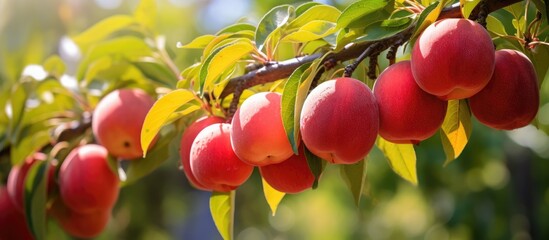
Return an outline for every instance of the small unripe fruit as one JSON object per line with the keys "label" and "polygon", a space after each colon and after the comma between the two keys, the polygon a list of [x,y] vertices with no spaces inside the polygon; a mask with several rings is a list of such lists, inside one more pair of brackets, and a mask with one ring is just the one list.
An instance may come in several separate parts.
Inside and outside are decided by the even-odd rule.
{"label": "small unripe fruit", "polygon": [[[122,90],[116,90],[103,97],[94,110],[92,122],[92,128],[94,135],[100,144],[104,146],[113,156],[119,157],[125,159],[132,159],[141,158],[143,154],[140,139],[142,126],[148,112],[154,103],[154,99],[152,98],[143,91],[139,89],[124,89]],[[155,141],[150,144],[153,146]]]}
{"label": "small unripe fruit", "polygon": [[230,132],[230,124],[222,123],[216,123],[204,128],[196,137],[191,147],[190,158],[191,171],[199,182],[206,188],[214,191],[223,192],[227,192],[235,189],[246,181],[253,171],[253,166],[246,164],[238,158],[231,147]]}
{"label": "small unripe fruit", "polygon": [[69,208],[59,198],[54,200],[49,213],[55,218],[62,229],[72,236],[80,238],[93,238],[100,234],[105,228],[110,218],[111,209],[102,209],[86,213],[80,213]]}
{"label": "small unripe fruit", "polygon": [[315,178],[310,169],[305,156],[302,145],[299,150],[299,155],[293,155],[288,159],[280,163],[259,167],[261,175],[268,184],[275,189],[281,192],[290,193],[298,193],[303,191],[312,187]]}
{"label": "small unripe fruit", "polygon": [[235,153],[241,160],[251,165],[260,166],[277,163],[285,160],[293,154],[292,148],[283,126],[281,115],[281,94],[273,92],[261,92],[253,95],[244,101],[233,117],[231,127],[231,142]]}
{"label": "small unripe fruit", "polygon": [[[13,203],[19,211],[23,212],[24,196],[24,187],[25,179],[29,170],[36,161],[45,161],[48,157],[43,153],[37,152],[25,159],[21,166],[13,166],[10,171],[7,183],[7,191]],[[50,167],[48,185],[48,190],[52,188],[53,182],[53,177],[54,169]]]}
{"label": "small unripe fruit", "polygon": [[34,239],[26,223],[25,217],[24,213],[18,210],[17,207],[10,198],[7,190],[4,186],[0,186],[0,240],[9,240],[13,239],[22,240],[30,240]]}
{"label": "small unripe fruit", "polygon": [[107,160],[108,154],[106,149],[100,145],[92,144],[88,144],[76,148],[71,151],[62,164],[59,173],[59,184],[61,196],[65,204],[73,210],[83,213],[92,212],[101,209],[105,209],[112,208],[117,199],[119,190],[119,181],[117,176],[109,166]]}
{"label": "small unripe fruit", "polygon": [[435,134],[442,124],[446,113],[447,106],[447,102],[423,91],[416,83],[411,70],[410,61],[403,61],[387,67],[379,76],[373,88],[373,92],[378,104],[380,121],[379,130],[379,135],[388,141],[396,143],[412,143],[416,144],[426,139]]}
{"label": "small unripe fruit", "polygon": [[510,130],[526,126],[535,118],[539,107],[540,101],[538,82],[533,64],[524,53],[513,50],[498,50],[496,53],[496,66],[492,78],[486,87],[480,92],[469,99],[469,103],[471,111],[480,122],[495,129]]}
{"label": "small unripe fruit", "polygon": [[190,153],[192,144],[197,135],[206,127],[215,123],[223,123],[224,119],[220,117],[212,116],[207,117],[203,117],[197,120],[187,127],[182,136],[180,147],[180,153],[181,161],[183,168],[185,174],[190,183],[196,188],[202,190],[207,190],[196,178],[193,174],[191,170],[190,163]]}
{"label": "small unripe fruit", "polygon": [[371,91],[364,83],[352,78],[340,78],[333,80],[329,80],[319,85],[307,96],[302,109],[300,121],[300,128],[303,142],[312,153],[332,163],[351,164],[362,160],[370,151],[377,137],[379,126],[379,115],[376,101]]}
{"label": "small unripe fruit", "polygon": [[436,22],[427,27],[417,40],[412,51],[411,60],[412,72],[417,83],[423,90],[444,100],[468,98],[481,90],[489,81],[494,69],[494,46],[488,33],[479,23],[466,19],[444,19]]}

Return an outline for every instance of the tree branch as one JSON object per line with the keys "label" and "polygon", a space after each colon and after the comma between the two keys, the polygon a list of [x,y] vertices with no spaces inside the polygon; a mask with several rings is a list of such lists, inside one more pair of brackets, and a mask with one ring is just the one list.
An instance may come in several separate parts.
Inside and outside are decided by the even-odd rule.
{"label": "tree branch", "polygon": [[[293,71],[303,64],[309,63],[323,56],[324,53],[316,53],[316,54],[295,58],[262,67],[256,70],[248,72],[247,74],[237,77],[231,79],[219,97],[222,99],[235,92],[236,88],[240,84],[241,90],[249,88],[258,85],[275,81],[281,79],[289,77]],[[334,60],[338,62],[345,61],[356,58],[368,48],[372,44],[376,42],[367,42],[369,43],[356,44],[348,46],[330,57],[325,58],[325,61]],[[521,1],[522,0],[487,0],[485,6],[488,13],[495,11],[502,8]],[[461,18],[462,14],[458,3],[444,9],[441,13],[438,19],[451,18]],[[399,37],[404,37],[398,33],[396,36],[378,41],[377,42],[392,42]],[[471,19],[475,20],[480,10],[477,6],[473,11],[471,15]],[[411,36],[407,36],[408,40]]]}

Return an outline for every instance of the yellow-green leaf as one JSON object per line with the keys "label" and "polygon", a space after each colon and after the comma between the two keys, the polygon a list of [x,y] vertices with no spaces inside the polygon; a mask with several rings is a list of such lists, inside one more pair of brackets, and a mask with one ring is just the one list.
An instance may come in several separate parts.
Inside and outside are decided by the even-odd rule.
{"label": "yellow-green leaf", "polygon": [[298,28],[307,24],[313,21],[319,20],[323,20],[328,21],[335,24],[341,12],[336,8],[332,6],[320,4],[321,5],[312,6],[289,23],[288,29]]}
{"label": "yellow-green leaf", "polygon": [[105,39],[113,33],[118,31],[135,23],[135,19],[130,16],[122,15],[116,15],[105,19],[97,23],[82,33],[77,36],[73,38],[73,41],[85,52],[88,47],[92,44],[100,41]]}
{"label": "yellow-green leaf", "polygon": [[291,33],[285,36],[282,40],[283,41],[295,42],[296,43],[308,42],[325,37],[335,32],[335,28],[336,24],[332,22],[321,20],[315,20],[308,23],[303,26],[297,31]]}
{"label": "yellow-green leaf", "polygon": [[447,1],[448,0],[442,0],[437,3],[434,3],[425,8],[421,14],[418,20],[418,23],[415,28],[413,37],[410,39],[415,39],[420,35],[423,30],[436,21]]}
{"label": "yellow-green leaf", "polygon": [[480,0],[460,0],[460,6],[463,17],[467,19],[470,15],[475,7],[480,3]]}
{"label": "yellow-green leaf", "polygon": [[203,35],[194,39],[189,43],[185,45],[184,45],[180,42],[177,43],[177,47],[179,48],[196,49],[202,49],[206,47],[212,40],[216,38],[216,36],[212,35]]}
{"label": "yellow-green leaf", "polygon": [[464,100],[449,100],[448,105],[447,112],[443,123],[441,129],[440,133],[443,146],[447,158],[445,164],[446,165],[458,157],[462,152],[468,141],[472,131],[471,114],[467,102]]}
{"label": "yellow-green leaf", "polygon": [[185,89],[177,89],[165,95],[156,101],[152,107],[148,112],[142,127],[141,136],[141,143],[143,152],[145,157],[150,144],[157,134],[162,126],[164,125],[169,118],[171,114],[175,112],[179,108],[190,101],[196,98],[192,91]]}
{"label": "yellow-green leaf", "polygon": [[360,201],[363,191],[365,181],[366,177],[366,172],[367,164],[366,160],[363,160],[353,164],[342,164],[340,167],[340,171],[343,179],[347,185],[352,194],[355,201],[355,205],[359,208]]}
{"label": "yellow-green leaf", "polygon": [[144,26],[150,30],[151,30],[155,29],[156,21],[157,9],[156,4],[156,0],[140,0],[140,2],[134,13],[134,16],[137,22]]}
{"label": "yellow-green leaf", "polygon": [[275,216],[278,206],[282,200],[285,195],[285,193],[277,190],[270,186],[266,180],[262,178],[262,182],[264,195],[267,202],[272,212],[272,216]]}
{"label": "yellow-green leaf", "polygon": [[384,138],[379,137],[377,143],[378,148],[381,150],[387,159],[389,164],[395,173],[396,173],[404,179],[415,185],[418,183],[417,177],[416,162],[416,156],[415,151],[412,144],[398,144],[392,143],[383,139]]}
{"label": "yellow-green leaf", "polygon": [[220,234],[224,240],[233,240],[233,231],[234,223],[233,225],[234,218],[235,194],[235,190],[230,192],[212,192],[210,199],[210,211],[215,224]]}

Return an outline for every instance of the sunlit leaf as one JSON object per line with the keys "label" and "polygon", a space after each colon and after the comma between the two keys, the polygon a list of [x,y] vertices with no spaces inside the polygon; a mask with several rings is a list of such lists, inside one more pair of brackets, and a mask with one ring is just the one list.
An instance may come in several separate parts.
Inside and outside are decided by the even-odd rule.
{"label": "sunlit leaf", "polygon": [[149,111],[144,121],[141,133],[141,143],[144,156],[146,156],[147,151],[151,142],[155,137],[160,129],[164,124],[168,120],[169,116],[182,106],[195,98],[194,92],[184,89],[177,89],[163,96],[157,100]]}
{"label": "sunlit leaf", "polygon": [[395,173],[396,173],[404,179],[415,185],[418,183],[417,177],[416,162],[416,156],[415,151],[412,144],[398,144],[392,143],[383,139],[384,138],[379,137],[377,141],[377,146],[383,153],[387,159],[389,164]]}
{"label": "sunlit leaf", "polygon": [[226,33],[237,33],[243,31],[251,31],[255,32],[256,31],[256,27],[254,25],[246,23],[237,23],[224,28],[217,33],[215,34],[218,35]]}
{"label": "sunlit leaf", "polygon": [[178,42],[177,46],[178,48],[197,49],[202,49],[206,47],[212,40],[216,38],[216,36],[214,35],[203,35],[194,39],[189,43],[185,45],[181,44],[183,43]]}
{"label": "sunlit leaf", "polygon": [[63,60],[57,55],[52,55],[46,59],[43,65],[45,71],[53,75],[58,78],[59,78],[64,74],[66,70],[66,66]]}
{"label": "sunlit leaf", "polygon": [[215,50],[204,62],[201,68],[199,77],[200,79],[200,92],[203,93],[204,91],[204,86],[209,86],[224,72],[231,66],[235,64],[239,60],[249,54],[254,48],[253,44],[250,40],[246,39],[240,39],[235,42]]}
{"label": "sunlit leaf", "polygon": [[460,7],[462,14],[464,18],[468,19],[474,8],[479,4],[481,0],[460,0]]}
{"label": "sunlit leaf", "polygon": [[268,183],[263,177],[262,179],[262,183],[264,195],[267,202],[272,212],[272,216],[275,216],[278,206],[284,197],[286,193],[282,192],[281,192],[275,189],[271,186]]}
{"label": "sunlit leaf", "polygon": [[226,240],[233,240],[234,224],[234,219],[235,197],[235,191],[227,192],[217,192],[213,191],[210,200],[210,211],[215,224],[221,236]]}
{"label": "sunlit leaf", "polygon": [[435,22],[440,14],[441,13],[446,1],[445,0],[441,0],[441,1],[433,3],[423,10],[419,17],[414,30],[414,33],[411,39],[414,40],[430,25]]}
{"label": "sunlit leaf", "polygon": [[467,144],[472,131],[471,114],[466,100],[449,100],[447,111],[440,133],[443,146],[446,157],[445,165],[456,159],[460,155]]}
{"label": "sunlit leaf", "polygon": [[36,240],[45,239],[46,233],[46,210],[47,192],[48,170],[49,164],[45,161],[36,161],[28,171],[25,179],[24,192],[24,205],[27,224]]}
{"label": "sunlit leaf", "polygon": [[311,8],[315,6],[320,5],[320,3],[316,2],[305,2],[297,7],[295,11],[295,15],[298,17],[304,13],[306,11]]}
{"label": "sunlit leaf", "polygon": [[299,28],[311,22],[320,20],[332,23],[335,23],[341,12],[336,8],[332,6],[328,5],[317,5],[311,7],[304,12],[299,15],[287,25],[289,29],[295,28]]}
{"label": "sunlit leaf", "polygon": [[488,15],[486,19],[487,25],[487,30],[488,30],[493,33],[500,36],[504,36],[508,35],[506,31],[504,26],[500,20],[495,17],[491,15]]}
{"label": "sunlit leaf", "polygon": [[296,97],[299,87],[300,83],[310,74],[310,64],[304,64],[297,68],[290,76],[286,82],[282,95],[281,104],[281,114],[285,131],[290,142],[293,150],[295,154],[298,154],[299,136],[299,118],[296,117]]}
{"label": "sunlit leaf", "polygon": [[400,18],[396,19],[390,19],[378,22],[371,24],[364,30],[365,36],[357,38],[354,42],[364,42],[381,40],[387,38],[391,37],[405,30],[412,24],[412,20],[409,18]]}
{"label": "sunlit leaf", "polygon": [[116,15],[107,18],[97,23],[82,33],[74,37],[73,40],[84,52],[92,44],[100,41],[105,39],[115,32],[119,31],[135,23],[135,19],[130,16],[122,15]]}
{"label": "sunlit leaf", "polygon": [[136,21],[150,30],[154,30],[156,25],[157,8],[156,4],[156,0],[139,0],[139,4],[134,12],[134,17]]}
{"label": "sunlit leaf", "polygon": [[387,19],[394,10],[394,0],[360,0],[349,5],[341,14],[337,20],[337,27],[338,29],[358,27],[366,27],[367,25],[378,21]]}
{"label": "sunlit leaf", "polygon": [[335,32],[335,23],[327,21],[321,20],[315,20],[308,23],[303,26],[297,31],[291,33],[285,36],[281,41],[286,41],[298,43],[310,42],[311,41],[322,38]]}
{"label": "sunlit leaf", "polygon": [[361,197],[362,197],[363,190],[366,177],[366,172],[367,164],[365,159],[354,164],[342,164],[340,167],[341,175],[348,187],[352,194],[355,201],[355,206],[359,207]]}
{"label": "sunlit leaf", "polygon": [[255,42],[257,47],[260,51],[264,48],[264,44],[265,44],[269,36],[276,29],[281,26],[287,23],[287,22],[294,13],[294,7],[289,5],[283,5],[272,8],[268,13],[266,13],[263,17],[259,23],[256,30],[255,37]]}

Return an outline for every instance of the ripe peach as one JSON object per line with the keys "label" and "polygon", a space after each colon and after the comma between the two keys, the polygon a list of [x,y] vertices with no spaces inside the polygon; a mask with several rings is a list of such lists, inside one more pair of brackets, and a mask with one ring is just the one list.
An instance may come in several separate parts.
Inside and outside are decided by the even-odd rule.
{"label": "ripe peach", "polygon": [[425,91],[445,100],[467,98],[479,92],[489,81],[494,69],[494,46],[488,33],[479,23],[466,19],[442,19],[427,27],[417,40],[412,51],[411,60],[412,72],[418,85]]}
{"label": "ripe peach", "polygon": [[86,213],[80,213],[71,209],[65,205],[61,199],[57,197],[53,202],[49,212],[53,218],[55,218],[62,229],[71,235],[78,238],[93,238],[100,234],[105,228],[110,218],[111,209],[101,209]]}
{"label": "ripe peach", "polygon": [[118,190],[119,181],[117,176],[109,166],[107,160],[107,151],[104,147],[94,144],[88,144],[76,148],[71,151],[62,164],[59,173],[59,185],[61,196],[65,204],[73,210],[83,213],[95,211],[99,209],[104,209],[111,208],[117,200],[119,189]]}
{"label": "ripe peach", "polygon": [[379,126],[379,116],[377,103],[371,91],[364,83],[352,78],[339,78],[324,82],[311,91],[304,102],[300,122],[300,128],[303,142],[312,153],[332,163],[351,164],[360,161],[369,153],[377,137]]}
{"label": "ripe peach", "polygon": [[281,162],[293,155],[293,151],[283,126],[281,115],[281,94],[273,92],[264,92],[255,94],[244,101],[233,117],[231,127],[231,143],[235,153],[241,160],[255,166],[262,166]]}
{"label": "ripe peach", "polygon": [[[37,152],[26,158],[22,165],[18,166],[13,166],[10,171],[7,183],[7,192],[13,203],[19,211],[23,212],[23,208],[24,200],[23,201],[24,193],[24,184],[27,173],[33,164],[37,161],[45,161],[48,157],[43,153]],[[50,179],[48,183],[48,189],[51,189],[51,185],[53,184],[53,177],[54,169],[50,167],[49,175],[50,173]]]}
{"label": "ripe peach", "polygon": [[22,240],[30,240],[34,239],[27,225],[25,218],[24,213],[18,210],[17,207],[10,198],[7,190],[5,186],[0,186],[0,240],[9,240],[13,239]]}
{"label": "ripe peach", "polygon": [[146,115],[154,103],[153,99],[143,91],[139,89],[125,89],[121,90],[116,90],[106,95],[98,104],[93,113],[92,128],[94,135],[99,143],[105,147],[113,155],[125,159],[134,159],[143,157],[140,139],[141,131]]}
{"label": "ripe peach", "polygon": [[270,186],[279,191],[287,193],[298,193],[312,187],[315,178],[308,165],[303,149],[303,145],[301,145],[299,151],[299,155],[293,155],[288,159],[280,163],[263,166],[259,168],[261,175]]}
{"label": "ripe peach", "polygon": [[181,161],[183,168],[185,174],[190,183],[196,188],[202,190],[207,190],[201,183],[197,181],[191,170],[190,163],[190,157],[189,159],[192,144],[197,135],[206,127],[215,123],[223,123],[224,119],[220,117],[212,116],[207,117],[203,117],[197,120],[187,127],[182,136],[180,147],[180,153]]}
{"label": "ripe peach", "polygon": [[475,117],[482,123],[493,128],[498,129],[509,130],[519,128],[527,125],[533,120],[537,113],[540,102],[538,83],[534,66],[527,56],[520,52],[513,50],[498,50],[496,53],[496,64],[493,76],[487,86],[481,91],[469,99],[470,108]]}
{"label": "ripe peach", "polygon": [[231,147],[230,132],[230,124],[222,123],[215,123],[205,128],[198,134],[193,142],[190,153],[190,160],[191,170],[198,181],[207,189],[222,192],[230,191],[235,189],[249,178],[253,170],[253,166],[246,164],[238,158]]}
{"label": "ripe peach", "polygon": [[446,113],[447,106],[447,102],[439,99],[435,96],[427,93],[420,88],[416,83],[412,74],[410,61],[402,61],[388,67],[380,74],[373,88],[373,92],[378,104],[380,121],[379,130],[380,136],[389,141],[396,143],[412,143],[416,144],[426,139],[435,134],[442,124]]}

